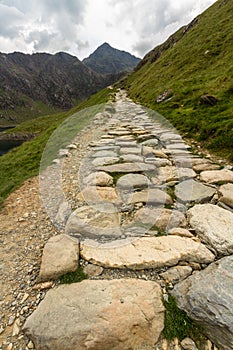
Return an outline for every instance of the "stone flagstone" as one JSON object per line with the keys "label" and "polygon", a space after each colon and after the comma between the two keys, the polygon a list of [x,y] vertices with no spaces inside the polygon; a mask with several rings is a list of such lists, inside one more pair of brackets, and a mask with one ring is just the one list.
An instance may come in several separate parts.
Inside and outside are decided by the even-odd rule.
{"label": "stone flagstone", "polygon": [[118,157],[105,157],[103,158],[99,157],[101,158],[95,158],[92,162],[92,163],[95,167],[107,165],[116,163],[120,160],[119,159]]}
{"label": "stone flagstone", "polygon": [[138,210],[136,214],[132,223],[133,224],[143,224],[152,227],[154,226],[162,230],[168,230],[175,227],[184,226],[186,225],[186,220],[184,214],[176,210],[173,210],[161,208],[146,207]]}
{"label": "stone flagstone", "polygon": [[85,184],[88,186],[100,186],[107,187],[113,185],[113,177],[108,174],[104,172],[95,172],[93,173],[92,173],[85,178],[83,180],[84,184]]}
{"label": "stone flagstone", "polygon": [[121,235],[120,222],[120,214],[116,210],[115,205],[105,203],[91,206],[83,206],[75,210],[71,215],[68,220],[64,231],[68,234],[73,234],[79,236],[83,238],[88,237],[94,237],[99,238],[104,235],[111,236],[117,236]]}
{"label": "stone flagstone", "polygon": [[92,350],[116,350],[145,349],[152,350],[159,338],[164,326],[164,308],[162,302],[161,290],[159,285],[155,282],[132,279],[119,279],[117,280],[86,280],[79,283],[68,285],[62,285],[48,292],[46,296],[32,316],[29,317],[23,329],[26,334],[34,343],[37,350],[81,350],[85,349]]}
{"label": "stone flagstone", "polygon": [[116,185],[117,188],[126,190],[133,189],[139,189],[148,188],[149,185],[151,185],[151,183],[148,177],[145,176],[140,174],[126,174],[128,175],[124,175],[119,178]]}
{"label": "stone flagstone", "polygon": [[173,203],[172,199],[171,198],[166,192],[156,188],[152,188],[148,189],[145,189],[141,191],[132,192],[130,193],[122,194],[122,200],[128,204],[141,203],[139,202],[145,203],[149,205],[172,205]]}
{"label": "stone flagstone", "polygon": [[75,271],[77,269],[79,260],[79,244],[78,240],[69,236],[62,234],[63,235],[58,235],[51,238],[49,240],[46,244],[43,251],[42,260],[39,277],[41,281],[46,281],[57,278],[62,275],[66,274],[66,273]]}
{"label": "stone flagstone", "polygon": [[233,254],[233,213],[214,205],[210,204],[199,204],[190,209],[187,214],[190,224],[202,241],[218,254],[225,255]]}
{"label": "stone flagstone", "polygon": [[175,194],[177,198],[177,200],[185,203],[187,202],[191,202],[202,203],[207,201],[211,199],[215,193],[217,191],[216,190],[212,188],[197,182],[191,179],[190,180],[184,181],[178,184],[175,188]]}
{"label": "stone flagstone", "polygon": [[118,204],[122,203],[116,192],[115,188],[111,187],[104,187],[90,186],[85,188],[79,193],[77,197],[78,201],[82,202],[91,203],[96,203],[109,202],[117,204]]}
{"label": "stone flagstone", "polygon": [[219,183],[224,183],[233,182],[233,171],[227,169],[224,169],[220,170],[215,170],[205,171],[201,172],[200,176],[200,180],[211,184]]}
{"label": "stone flagstone", "polygon": [[233,208],[233,184],[224,184],[226,185],[222,185],[219,189],[219,193],[220,192],[222,196],[221,195],[220,202],[221,202]]}
{"label": "stone flagstone", "polygon": [[152,237],[134,238],[114,241],[107,243],[99,243],[93,240],[86,240],[80,244],[80,254],[85,260],[103,267],[112,268],[128,268],[137,270],[163,267],[168,266],[175,266],[181,261],[195,262],[200,263],[211,263],[214,259],[214,255],[202,244],[191,239],[177,236],[162,236],[160,237]]}
{"label": "stone flagstone", "polygon": [[97,170],[101,171],[105,171],[111,173],[129,173],[146,172],[155,171],[156,169],[156,167],[155,166],[151,164],[139,163],[121,163],[119,164],[111,165],[99,167]]}

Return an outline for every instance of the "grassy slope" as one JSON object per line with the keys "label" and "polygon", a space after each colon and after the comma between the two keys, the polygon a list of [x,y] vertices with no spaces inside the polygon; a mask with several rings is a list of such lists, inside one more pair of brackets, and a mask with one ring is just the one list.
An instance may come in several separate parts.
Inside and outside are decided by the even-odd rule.
{"label": "grassy slope", "polygon": [[[0,206],[6,197],[14,190],[21,185],[23,181],[33,176],[38,174],[39,170],[40,162],[44,149],[51,135],[57,127],[69,117],[73,115],[79,111],[89,107],[104,103],[108,101],[111,90],[104,89],[68,112],[56,114],[38,118],[32,121],[25,122],[10,132],[24,133],[37,133],[37,136],[32,141],[26,142],[19,147],[12,150],[0,158]],[[53,148],[50,161],[55,156],[58,149],[70,142],[71,138],[70,129],[71,129],[71,125],[64,123],[63,130],[67,130],[67,141],[64,137],[62,141],[56,138]],[[87,113],[79,113],[73,117],[77,117],[77,126],[74,128],[76,133],[82,130],[90,121],[92,117]],[[98,112],[98,106],[95,111]]]}
{"label": "grassy slope", "polygon": [[[130,96],[144,105],[157,111],[172,122],[172,124],[186,136],[202,142],[204,146],[223,156],[233,160],[233,56],[233,33],[232,29],[233,17],[233,2],[228,0],[219,0],[199,17],[199,21],[185,36],[172,47],[168,49],[153,63],[147,62],[137,71],[130,76],[126,83],[126,87],[129,91]],[[211,94],[218,98],[219,102],[214,106],[200,105],[200,97],[205,94]],[[156,103],[157,97],[167,89],[172,89],[172,100]]]}

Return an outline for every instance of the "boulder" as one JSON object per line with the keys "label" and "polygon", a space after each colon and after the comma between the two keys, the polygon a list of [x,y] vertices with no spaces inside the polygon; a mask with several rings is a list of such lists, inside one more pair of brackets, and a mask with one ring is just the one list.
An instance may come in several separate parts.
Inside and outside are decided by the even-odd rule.
{"label": "boulder", "polygon": [[92,263],[108,268],[128,268],[138,270],[145,269],[158,268],[168,266],[175,266],[181,261],[187,261],[201,263],[209,263],[214,260],[214,256],[204,245],[189,238],[174,236],[163,236],[159,237],[153,237],[131,238],[118,240],[106,243],[99,243],[93,240],[84,240],[80,246],[80,255],[86,260]]}
{"label": "boulder", "polygon": [[233,253],[233,213],[214,205],[210,204],[196,205],[187,212],[187,216],[191,226],[194,229],[201,240],[208,245],[209,248],[218,254],[223,255],[228,255]]}
{"label": "boulder", "polygon": [[42,260],[39,276],[40,280],[45,281],[56,279],[56,278],[69,272],[72,272],[76,270],[78,266],[79,256],[79,244],[78,240],[69,236],[62,234],[63,235],[58,235],[51,238],[49,240],[46,244],[43,251]]}
{"label": "boulder", "polygon": [[233,182],[233,171],[227,169],[223,169],[221,170],[216,170],[204,171],[200,173],[200,180],[204,182],[212,184],[223,183]]}
{"label": "boulder", "polygon": [[189,277],[184,281],[176,285],[172,293],[176,298],[179,308],[185,310],[192,319],[203,325],[207,335],[212,341],[222,349],[227,350],[233,350],[233,306],[233,256],[228,257],[225,257],[209,266],[204,270],[196,273]]}
{"label": "boulder", "polygon": [[79,283],[68,285],[63,285],[49,291],[46,296],[37,309],[27,320],[23,328],[24,333],[33,341],[37,350],[81,350],[85,349],[94,350],[116,350],[145,349],[152,350],[160,335],[163,329],[164,315],[164,308],[162,302],[160,286],[154,282],[131,279],[120,279],[118,280],[86,280]]}

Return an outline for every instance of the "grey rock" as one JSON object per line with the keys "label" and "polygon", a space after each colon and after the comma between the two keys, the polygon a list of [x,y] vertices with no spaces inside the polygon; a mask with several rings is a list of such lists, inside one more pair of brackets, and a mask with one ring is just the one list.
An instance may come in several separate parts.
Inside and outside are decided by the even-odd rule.
{"label": "grey rock", "polygon": [[233,256],[225,257],[209,266],[204,270],[189,277],[184,281],[176,285],[172,293],[176,298],[179,307],[187,312],[190,317],[203,325],[207,335],[212,341],[222,349],[227,350],[232,350],[233,346],[233,292]]}
{"label": "grey rock", "polygon": [[149,189],[145,189],[141,191],[132,192],[130,193],[122,194],[122,198],[125,203],[128,204],[141,203],[145,203],[152,206],[155,205],[169,205],[173,204],[173,202],[171,198],[166,192],[156,188],[151,188]]}
{"label": "grey rock", "polygon": [[103,270],[104,269],[100,266],[92,264],[89,264],[85,266],[83,270],[87,275],[91,277],[94,276],[98,276],[102,274]]}
{"label": "grey rock", "polygon": [[184,203],[189,202],[203,203],[211,199],[215,193],[215,189],[212,188],[197,182],[191,179],[190,180],[184,181],[178,184],[175,188],[175,193],[178,200]]}
{"label": "grey rock", "polygon": [[118,154],[116,152],[109,150],[101,150],[103,151],[98,151],[92,154],[91,157],[94,158],[99,158],[97,157],[103,158],[110,157],[114,158],[118,157]]}
{"label": "grey rock", "polygon": [[46,349],[55,350],[81,350],[85,349],[94,350],[107,350],[152,349],[157,341],[163,329],[164,313],[164,309],[161,296],[161,290],[158,284],[154,282],[131,279],[120,279],[118,280],[99,280],[95,281],[86,280],[79,283],[68,285],[63,285],[48,292],[45,298],[40,304],[36,311],[28,318],[23,328],[24,332],[34,343],[37,350],[42,350]]}
{"label": "grey rock", "polygon": [[210,204],[202,204],[196,205],[187,212],[187,216],[189,220],[190,224],[202,241],[208,245],[212,250],[219,254],[224,255],[228,255],[233,253],[233,238],[232,234],[233,222],[233,214],[230,212],[217,206]]}
{"label": "grey rock", "polygon": [[46,244],[43,251],[41,267],[39,276],[40,280],[45,281],[55,279],[62,275],[66,273],[75,271],[78,267],[79,255],[79,243],[77,239],[70,237],[66,235],[62,234],[63,235],[58,235],[51,238],[49,240]]}

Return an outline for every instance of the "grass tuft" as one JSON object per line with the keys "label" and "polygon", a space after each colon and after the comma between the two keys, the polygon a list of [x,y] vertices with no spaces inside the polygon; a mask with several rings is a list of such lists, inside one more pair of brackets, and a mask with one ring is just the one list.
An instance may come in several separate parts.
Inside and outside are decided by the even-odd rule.
{"label": "grass tuft", "polygon": [[80,282],[83,280],[88,279],[88,275],[84,273],[82,268],[81,267],[77,267],[79,268],[75,272],[71,272],[64,275],[60,277],[60,283],[63,284],[70,284]]}

